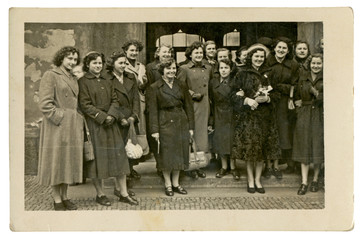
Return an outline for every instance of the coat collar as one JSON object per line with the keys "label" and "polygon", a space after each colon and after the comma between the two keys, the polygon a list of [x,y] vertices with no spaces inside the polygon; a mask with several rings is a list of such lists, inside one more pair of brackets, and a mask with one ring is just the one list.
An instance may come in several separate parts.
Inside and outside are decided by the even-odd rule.
{"label": "coat collar", "polygon": [[152,69],[154,70],[158,70],[158,64],[161,62],[158,60],[156,60],[150,64],[152,64]]}
{"label": "coat collar", "polygon": [[77,82],[71,74],[61,67],[57,67],[52,70],[52,71],[58,74],[64,76],[61,79],[67,83],[67,84],[75,95],[76,96],[78,96],[79,90]]}
{"label": "coat collar", "polygon": [[[88,79],[97,79],[97,77],[91,73],[90,72],[86,72],[84,76],[85,77]],[[106,74],[102,72],[101,73],[99,77],[99,78],[106,79]]]}
{"label": "coat collar", "polygon": [[305,71],[303,72],[305,73],[301,74],[300,81],[310,81],[314,86],[318,81],[322,81],[323,79],[323,71],[321,71],[321,72],[317,74],[316,78],[313,82],[312,77],[312,76],[310,71]]}
{"label": "coat collar", "polygon": [[[189,68],[191,68],[196,67],[195,63],[191,61],[190,61],[185,65]],[[201,61],[201,65],[203,69],[204,67],[206,70],[206,65],[205,61]]]}
{"label": "coat collar", "polygon": [[276,59],[275,55],[271,54],[268,57],[268,63],[270,67],[273,66],[277,64],[281,64],[288,68],[291,68],[292,64],[292,60],[285,58],[282,63],[279,63]]}

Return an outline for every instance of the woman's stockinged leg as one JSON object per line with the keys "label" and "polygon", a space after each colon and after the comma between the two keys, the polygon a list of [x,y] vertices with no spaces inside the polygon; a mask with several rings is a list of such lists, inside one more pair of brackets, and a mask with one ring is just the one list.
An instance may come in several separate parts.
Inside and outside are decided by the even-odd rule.
{"label": "woman's stockinged leg", "polygon": [[162,171],[165,183],[165,187],[168,188],[166,187],[171,187],[172,185],[171,181],[171,177],[170,174],[171,176],[171,171],[165,170],[163,171]]}
{"label": "woman's stockinged leg", "polygon": [[92,178],[92,181],[97,193],[97,194],[99,197],[105,195],[102,188],[101,184],[101,180],[97,178]]}
{"label": "woman's stockinged leg", "polygon": [[227,169],[228,167],[228,159],[226,155],[221,155],[221,161],[222,167],[223,169]]}
{"label": "woman's stockinged leg", "polygon": [[308,181],[309,165],[310,164],[307,164],[301,163],[301,168],[302,180],[302,184],[303,184],[307,185]]}
{"label": "woman's stockinged leg", "polygon": [[248,161],[246,162],[247,168],[248,183],[249,187],[254,188],[254,173],[253,175],[254,166],[253,168],[254,162],[250,161]]}
{"label": "woman's stockinged leg", "polygon": [[255,178],[255,183],[256,187],[261,188],[262,188],[262,186],[260,180],[262,172],[263,166],[263,161],[260,161],[256,163]]}
{"label": "woman's stockinged leg", "polygon": [[51,186],[52,192],[52,196],[54,200],[55,203],[61,203],[62,201],[60,191],[60,184],[56,185]]}
{"label": "woman's stockinged leg", "polygon": [[178,170],[173,170],[172,173],[172,186],[174,187],[178,187],[179,185],[179,179],[180,171]]}
{"label": "woman's stockinged leg", "polygon": [[236,160],[231,158],[230,159],[230,169],[232,170],[236,168]]}
{"label": "woman's stockinged leg", "polygon": [[118,177],[116,177],[116,181],[118,186],[119,186],[119,191],[120,189],[121,196],[125,197],[128,196],[127,187],[126,179],[126,175],[124,174]]}
{"label": "woman's stockinged leg", "polygon": [[68,184],[60,184],[60,192],[61,198],[63,201],[68,199],[67,192],[68,188]]}
{"label": "woman's stockinged leg", "polygon": [[313,166],[314,170],[313,181],[316,182],[318,181],[318,178],[321,167],[321,164],[314,164],[314,168]]}

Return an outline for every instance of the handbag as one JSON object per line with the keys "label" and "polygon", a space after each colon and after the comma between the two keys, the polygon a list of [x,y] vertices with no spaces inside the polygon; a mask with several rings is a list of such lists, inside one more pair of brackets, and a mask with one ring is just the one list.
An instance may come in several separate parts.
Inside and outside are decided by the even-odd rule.
{"label": "handbag", "polygon": [[88,126],[86,121],[84,120],[85,131],[86,135],[83,147],[84,160],[87,161],[91,161],[95,159],[94,150],[92,143]]}
{"label": "handbag", "polygon": [[143,152],[143,156],[144,156],[148,154],[149,154],[149,147],[147,139],[147,136],[145,135],[137,135],[137,140],[138,144],[142,147]]}
{"label": "handbag", "polygon": [[140,146],[138,142],[136,133],[135,128],[133,123],[130,123],[130,125],[128,133],[128,139],[127,143],[125,147],[127,157],[131,159],[137,159],[141,158],[143,154],[143,150],[141,146]]}
{"label": "handbag", "polygon": [[205,167],[209,164],[210,160],[210,158],[202,151],[197,151],[196,148],[196,144],[193,138],[191,138],[191,142],[189,148],[189,166],[187,170],[188,171],[189,171]]}
{"label": "handbag", "polygon": [[290,92],[290,96],[288,100],[288,109],[290,110],[294,110],[295,108],[293,100],[294,86],[291,86]]}

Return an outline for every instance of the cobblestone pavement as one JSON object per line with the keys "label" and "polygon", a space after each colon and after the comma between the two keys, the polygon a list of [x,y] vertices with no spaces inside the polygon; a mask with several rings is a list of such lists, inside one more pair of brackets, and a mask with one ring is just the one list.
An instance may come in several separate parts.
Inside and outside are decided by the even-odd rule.
{"label": "cobblestone pavement", "polygon": [[[273,188],[268,188],[268,194],[249,194],[244,191],[240,193],[234,190],[219,188],[205,189],[190,189],[188,195],[180,195],[175,193],[175,197],[168,197],[164,195],[162,188],[158,189],[146,189],[138,190],[136,198],[139,202],[139,206],[132,206],[118,201],[117,197],[110,193],[114,190],[109,188],[106,192],[108,197],[112,202],[112,206],[107,207],[99,205],[95,201],[95,192],[90,183],[88,184],[69,188],[69,194],[79,210],[216,210],[221,209],[225,210],[232,209],[244,210],[251,209],[323,209],[325,205],[324,198],[324,192],[312,193],[308,193],[302,197],[296,194],[297,188],[289,189],[285,188],[281,189]],[[50,187],[44,187],[36,184],[34,176],[25,176],[25,211],[42,211],[53,210],[53,203]],[[90,197],[90,191],[93,196]]]}

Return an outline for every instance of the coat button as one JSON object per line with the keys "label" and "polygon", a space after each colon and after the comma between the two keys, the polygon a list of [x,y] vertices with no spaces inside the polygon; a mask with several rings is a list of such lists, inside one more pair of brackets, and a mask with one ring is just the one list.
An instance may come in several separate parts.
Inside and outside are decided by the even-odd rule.
{"label": "coat button", "polygon": [[192,71],[195,72],[195,70]]}
{"label": "coat button", "polygon": [[171,120],[170,120],[171,123],[175,121]]}
{"label": "coat button", "polygon": [[204,88],[205,87],[208,85],[204,84]]}
{"label": "coat button", "polygon": [[99,82],[100,82],[100,79],[96,80]]}
{"label": "coat button", "polygon": [[101,87],[102,91],[104,88],[105,87]]}
{"label": "coat button", "polygon": [[66,93],[65,96],[66,97],[69,95]]}
{"label": "coat button", "polygon": [[204,70],[201,71],[204,72]]}

